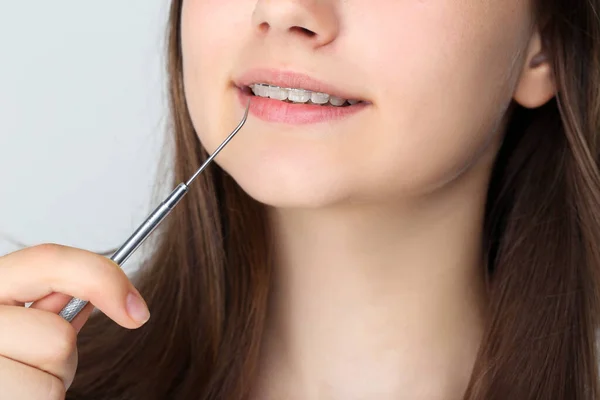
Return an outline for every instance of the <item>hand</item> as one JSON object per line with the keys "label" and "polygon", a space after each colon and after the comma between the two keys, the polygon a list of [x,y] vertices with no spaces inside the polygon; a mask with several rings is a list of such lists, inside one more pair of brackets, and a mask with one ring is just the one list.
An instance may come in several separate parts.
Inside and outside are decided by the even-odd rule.
{"label": "hand", "polygon": [[[64,400],[66,392],[73,380],[77,366],[77,334],[88,318],[95,306],[118,324],[129,329],[137,329],[149,319],[147,306],[124,272],[112,261],[102,256],[83,250],[49,244],[28,248],[0,257],[0,395],[2,399],[21,400]],[[57,315],[72,297],[76,297],[90,302],[71,324]],[[34,302],[28,309],[23,304]]]}

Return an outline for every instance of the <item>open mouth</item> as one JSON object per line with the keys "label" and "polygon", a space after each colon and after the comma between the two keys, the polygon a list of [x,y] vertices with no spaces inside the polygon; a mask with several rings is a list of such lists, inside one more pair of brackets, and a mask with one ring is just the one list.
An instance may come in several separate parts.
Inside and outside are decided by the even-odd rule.
{"label": "open mouth", "polygon": [[307,105],[330,106],[342,108],[349,107],[363,103],[363,101],[354,99],[345,99],[326,93],[318,92],[297,88],[287,88],[261,83],[253,83],[240,89],[247,95],[278,100],[287,103],[303,105]]}
{"label": "open mouth", "polygon": [[249,70],[233,80],[233,85],[237,90],[240,106],[245,107],[250,97],[250,113],[259,119],[267,122],[294,125],[322,123],[328,123],[345,119],[362,112],[373,104],[369,101],[361,98],[351,89],[346,90],[297,72],[273,69],[263,69],[259,68]]}

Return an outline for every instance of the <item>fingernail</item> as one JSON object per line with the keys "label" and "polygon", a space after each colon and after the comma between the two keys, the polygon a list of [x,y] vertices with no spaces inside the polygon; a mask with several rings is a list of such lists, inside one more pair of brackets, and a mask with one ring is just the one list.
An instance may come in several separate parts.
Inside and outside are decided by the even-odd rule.
{"label": "fingernail", "polygon": [[127,311],[132,319],[141,324],[145,324],[150,318],[150,314],[146,304],[137,293],[129,293],[126,302]]}

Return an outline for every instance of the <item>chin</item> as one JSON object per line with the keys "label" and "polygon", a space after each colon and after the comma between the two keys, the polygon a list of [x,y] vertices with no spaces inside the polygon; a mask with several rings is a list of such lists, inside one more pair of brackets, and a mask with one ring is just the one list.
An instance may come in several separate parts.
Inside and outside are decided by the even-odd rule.
{"label": "chin", "polygon": [[281,208],[321,208],[339,204],[349,197],[347,194],[349,189],[330,184],[323,179],[307,179],[307,177],[285,176],[275,173],[259,173],[248,171],[228,172],[245,193],[255,200],[270,207]]}

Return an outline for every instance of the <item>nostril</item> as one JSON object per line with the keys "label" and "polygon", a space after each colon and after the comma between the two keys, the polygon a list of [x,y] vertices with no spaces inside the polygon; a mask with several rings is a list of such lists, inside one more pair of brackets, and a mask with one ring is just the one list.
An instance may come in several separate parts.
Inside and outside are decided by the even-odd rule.
{"label": "nostril", "polygon": [[[292,33],[296,33],[302,35],[300,36],[312,37],[316,36],[316,33],[308,29],[302,27],[296,26],[294,26],[288,29]],[[262,33],[267,33],[271,28],[270,24],[266,22],[262,22],[258,27],[258,30]]]}
{"label": "nostril", "polygon": [[302,27],[296,26],[290,28],[290,32],[294,33],[298,33],[303,36],[306,36],[311,38],[317,35],[316,34],[316,33],[308,29]]}
{"label": "nostril", "polygon": [[268,32],[269,28],[270,30],[270,25],[266,22],[262,22],[258,27],[259,32],[264,33]]}

